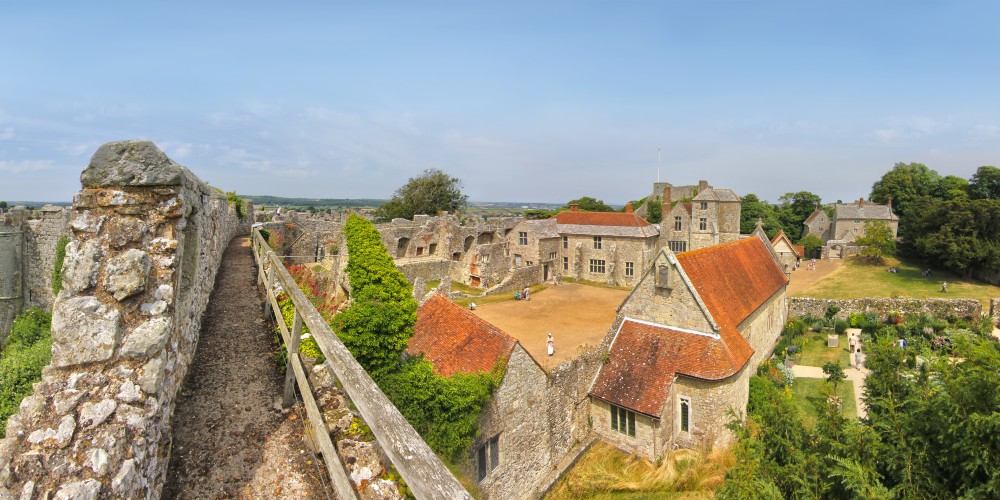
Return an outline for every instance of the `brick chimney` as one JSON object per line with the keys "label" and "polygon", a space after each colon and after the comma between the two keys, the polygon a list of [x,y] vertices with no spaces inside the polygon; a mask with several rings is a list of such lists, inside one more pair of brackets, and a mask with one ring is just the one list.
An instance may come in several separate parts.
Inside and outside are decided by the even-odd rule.
{"label": "brick chimney", "polygon": [[863,198],[859,198],[858,203],[859,208],[864,206],[864,198],[862,197]]}
{"label": "brick chimney", "polygon": [[631,213],[633,212],[633,208],[631,202],[628,202],[625,207],[625,213]]}
{"label": "brick chimney", "polygon": [[570,211],[571,211],[575,212],[579,210],[579,204],[574,203],[569,205],[570,207]]}
{"label": "brick chimney", "polygon": [[887,204],[890,209],[892,208],[892,204],[893,198],[892,196],[888,196]]}

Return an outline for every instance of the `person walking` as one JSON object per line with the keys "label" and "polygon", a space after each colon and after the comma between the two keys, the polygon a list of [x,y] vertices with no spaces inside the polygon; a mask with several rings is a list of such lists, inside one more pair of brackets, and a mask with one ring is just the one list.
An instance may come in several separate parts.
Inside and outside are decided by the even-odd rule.
{"label": "person walking", "polygon": [[547,342],[546,340],[547,348],[547,353],[550,357],[554,355],[554,342],[553,335],[550,331],[547,336]]}
{"label": "person walking", "polygon": [[860,371],[862,364],[862,350],[858,347],[854,354],[855,364],[855,368],[859,369]]}
{"label": "person walking", "polygon": [[849,339],[849,343],[850,353],[853,353],[852,354],[856,351],[857,345],[857,338],[855,333],[851,333]]}

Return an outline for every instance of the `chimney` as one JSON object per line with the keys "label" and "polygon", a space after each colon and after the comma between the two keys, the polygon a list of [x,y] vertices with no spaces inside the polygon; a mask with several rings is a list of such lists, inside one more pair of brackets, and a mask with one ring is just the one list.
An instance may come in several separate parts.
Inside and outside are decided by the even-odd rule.
{"label": "chimney", "polygon": [[670,211],[671,199],[671,186],[668,185],[664,188],[663,193],[661,209],[661,225],[663,219],[664,221]]}
{"label": "chimney", "polygon": [[631,202],[628,202],[625,207],[625,212],[627,213],[631,213],[633,212],[633,208]]}
{"label": "chimney", "polygon": [[888,196],[888,199],[887,204],[890,209],[892,208],[892,204],[893,198],[892,196]]}
{"label": "chimney", "polygon": [[863,198],[859,198],[858,203],[859,208],[863,206],[864,202],[864,198],[862,197]]}
{"label": "chimney", "polygon": [[575,212],[579,210],[579,204],[574,203],[569,205],[570,207],[570,211],[571,211]]}
{"label": "chimney", "polygon": [[708,184],[707,180],[699,180],[698,185],[698,189],[699,193],[704,191],[708,189],[712,187]]}

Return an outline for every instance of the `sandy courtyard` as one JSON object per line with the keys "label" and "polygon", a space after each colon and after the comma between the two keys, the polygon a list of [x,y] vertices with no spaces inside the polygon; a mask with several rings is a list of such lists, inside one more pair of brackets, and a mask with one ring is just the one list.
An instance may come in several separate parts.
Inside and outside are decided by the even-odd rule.
{"label": "sandy courtyard", "polygon": [[[616,309],[628,294],[627,290],[614,289],[567,283],[540,291],[532,295],[530,301],[507,301],[480,305],[475,313],[519,340],[523,347],[547,370],[577,356],[584,345],[596,346],[603,340],[616,316]],[[546,355],[546,335],[549,331],[554,335],[555,355],[551,357]]]}
{"label": "sandy courtyard", "polygon": [[807,269],[810,260],[803,260],[799,268],[793,271],[787,290],[787,295],[791,296],[806,290],[819,281],[841,268],[844,261],[840,259],[824,260],[817,259],[816,264],[816,270],[811,270]]}

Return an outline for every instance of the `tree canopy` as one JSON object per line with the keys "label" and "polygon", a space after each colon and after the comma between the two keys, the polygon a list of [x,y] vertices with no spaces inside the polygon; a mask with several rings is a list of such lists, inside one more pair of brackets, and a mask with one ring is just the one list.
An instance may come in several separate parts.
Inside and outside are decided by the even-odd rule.
{"label": "tree canopy", "polygon": [[[758,195],[752,194],[748,194],[742,197],[741,206],[740,233],[745,234],[750,234],[755,230],[757,221],[761,219],[763,229],[769,238],[773,238],[783,227],[774,206],[765,201],[759,199]],[[793,238],[802,233],[801,226],[798,231],[790,234],[787,230],[785,234]]]}
{"label": "tree canopy", "polygon": [[892,230],[888,223],[884,220],[867,220],[865,223],[864,235],[856,240],[857,244],[863,247],[861,254],[872,263],[883,263],[884,257],[895,253],[896,245]]}
{"label": "tree canopy", "polygon": [[968,185],[968,191],[971,198],[976,199],[985,199],[1000,200],[1000,168],[992,166],[982,166],[976,171]]}
{"label": "tree canopy", "polygon": [[579,205],[578,209],[582,211],[601,212],[612,212],[616,210],[604,203],[603,200],[596,199],[588,196],[585,196],[578,199],[572,200],[567,203],[565,209],[569,209],[569,206],[575,204]]}
{"label": "tree canopy", "polygon": [[893,211],[902,218],[914,203],[922,198],[932,196],[940,189],[941,177],[937,172],[920,163],[904,163],[900,162],[873,184],[869,200],[879,204],[887,204],[889,196],[893,198]]}
{"label": "tree canopy", "polygon": [[776,213],[784,231],[788,235],[793,238],[803,233],[804,226],[803,225],[804,221],[814,212],[821,202],[820,196],[807,191],[791,192],[782,195],[779,199],[779,204],[776,208]]}
{"label": "tree canopy", "polygon": [[462,183],[460,179],[447,175],[444,171],[437,169],[427,169],[421,176],[409,179],[407,183],[396,190],[393,196],[389,201],[377,208],[375,212],[376,220],[380,222],[386,222],[396,218],[412,219],[415,214],[435,215],[440,211],[457,212],[466,206],[468,197],[461,192]]}

